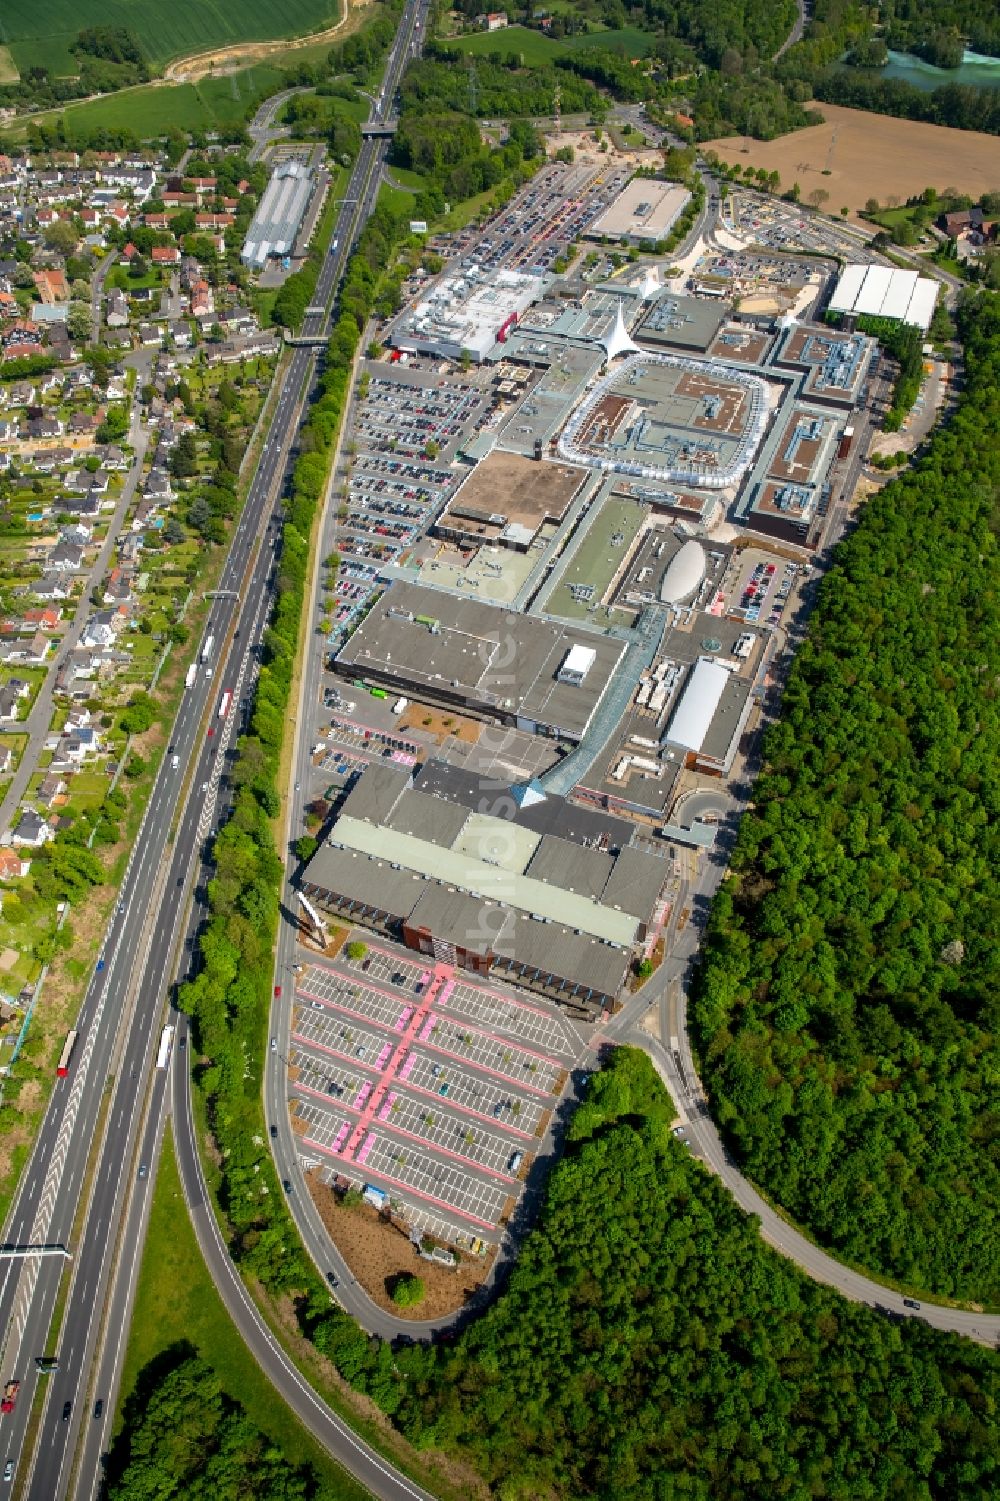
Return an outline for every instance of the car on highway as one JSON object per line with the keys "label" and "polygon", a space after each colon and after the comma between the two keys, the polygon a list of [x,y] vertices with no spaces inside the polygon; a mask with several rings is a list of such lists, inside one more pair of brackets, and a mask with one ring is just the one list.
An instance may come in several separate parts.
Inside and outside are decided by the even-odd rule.
{"label": "car on highway", "polygon": [[903,1297],[903,1306],[918,1311],[921,1309],[921,1303],[918,1301],[911,1298]]}
{"label": "car on highway", "polygon": [[272,1140],[276,1140],[278,1136],[278,1129],[276,1125],[272,1123],[269,1128],[270,1132],[270,1136]]}
{"label": "car on highway", "polygon": [[104,1407],[104,1400],[99,1398],[96,1401],[94,1405],[93,1414],[94,1419],[100,1419],[103,1413]]}
{"label": "car on highway", "polygon": [[67,1421],[71,1415],[72,1409],[72,1400],[68,1400],[63,1404],[62,1415],[62,1421]]}
{"label": "car on highway", "polygon": [[277,1051],[277,1037],[272,1037],[270,1041],[270,1049],[273,1053]]}
{"label": "car on highway", "polygon": [[148,1168],[146,1163],[141,1163],[139,1168],[138,1175],[139,1179],[146,1179],[148,1172]]}
{"label": "car on highway", "polygon": [[293,1195],[293,1187],[290,1181],[286,1179],[282,1180],[283,1189],[287,1195]]}
{"label": "car on highway", "polygon": [[334,1272],[331,1271],[327,1273],[327,1280],[333,1288],[339,1287],[339,1279]]}

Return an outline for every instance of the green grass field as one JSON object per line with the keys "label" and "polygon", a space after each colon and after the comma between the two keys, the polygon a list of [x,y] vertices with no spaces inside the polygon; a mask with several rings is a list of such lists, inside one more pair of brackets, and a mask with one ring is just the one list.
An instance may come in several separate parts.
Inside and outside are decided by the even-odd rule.
{"label": "green grass field", "polygon": [[257,98],[281,88],[285,75],[277,66],[261,65],[221,78],[208,78],[198,84],[143,86],[45,112],[32,118],[42,121],[64,117],[68,124],[83,128],[131,129],[141,139],[164,135],[174,124],[183,128],[211,130],[239,124],[245,119],[248,105]]}
{"label": "green grass field", "polygon": [[173,58],[227,44],[300,35],[334,24],[339,14],[337,0],[284,0],[279,7],[262,0],[174,0],[168,5],[159,0],[49,0],[5,0],[0,13],[0,43],[8,45],[19,69],[41,62],[55,71],[65,71],[69,45],[83,27],[95,25],[129,28],[136,33],[151,63],[158,66]]}
{"label": "green grass field", "polygon": [[141,1369],[164,1351],[181,1342],[188,1342],[217,1372],[224,1390],[244,1407],[250,1421],[269,1436],[291,1462],[311,1464],[325,1485],[324,1496],[333,1501],[363,1501],[368,1493],[332,1461],[304,1429],[261,1372],[234,1327],[204,1265],[182,1195],[172,1142],[168,1129],[159,1166],[122,1381],[123,1401],[132,1393]]}
{"label": "green grass field", "polygon": [[[611,498],[604,503],[570,558],[555,588],[545,604],[546,611],[559,617],[578,620],[605,618],[602,609],[596,612],[589,607],[600,600],[623,561],[645,517],[646,509],[640,502],[624,498]],[[590,585],[595,590],[591,602],[576,602],[570,591],[570,585]],[[616,547],[611,540],[614,535],[621,535],[624,541]]]}
{"label": "green grass field", "polygon": [[537,31],[521,27],[510,27],[498,33],[480,32],[466,36],[448,39],[448,46],[477,56],[498,53],[503,56],[520,55],[528,66],[550,63],[559,57],[578,51],[624,47],[630,56],[647,56],[654,40],[651,35],[632,28],[598,31],[559,40],[550,39]]}

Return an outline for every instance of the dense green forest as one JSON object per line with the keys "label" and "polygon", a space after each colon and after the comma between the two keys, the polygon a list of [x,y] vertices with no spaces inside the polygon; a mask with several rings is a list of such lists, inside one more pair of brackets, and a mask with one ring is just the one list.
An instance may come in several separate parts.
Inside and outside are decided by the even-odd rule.
{"label": "dense green forest", "polygon": [[[636,27],[658,38],[657,54],[664,60],[678,54],[678,48],[685,49],[691,62],[696,59],[717,68],[728,51],[768,59],[783,43],[796,22],[796,0],[714,0],[710,6],[695,0],[638,0],[626,6],[622,0],[572,0],[551,14],[546,7],[507,7],[510,18],[526,25],[536,24],[541,15],[551,21],[550,33],[558,37],[607,28],[613,30]],[[455,9],[471,20],[495,8],[494,0],[459,0]]]}
{"label": "dense green forest", "polygon": [[269,1439],[250,1423],[241,1407],[227,1398],[212,1367],[194,1355],[179,1360],[160,1380],[152,1383],[142,1399],[133,1399],[127,1417],[126,1455],[119,1477],[110,1484],[109,1501],[218,1501],[324,1501],[326,1493],[307,1469],[289,1464]]}
{"label": "dense green forest", "polygon": [[550,1177],[545,1208],[498,1303],[451,1346],[397,1350],[395,1363],[405,1382],[395,1419],[418,1444],[442,1446],[471,1460],[505,1501],[669,1501],[747,1501],[821,1497],[837,1501],[885,1498],[981,1498],[998,1493],[1000,1365],[995,1354],[911,1320],[900,1324],[806,1279],[761,1242],[756,1226],[670,1135],[671,1104],[644,1053],[618,1049],[572,1121],[567,1153]]}
{"label": "dense green forest", "polygon": [[879,19],[891,46],[912,52],[941,67],[958,66],[966,44],[974,51],[1000,57],[1000,13],[994,0],[886,0],[878,8]]}
{"label": "dense green forest", "polygon": [[785,691],[780,722],[767,734],[764,766],[733,857],[733,875],[715,900],[692,1020],[715,1113],[750,1176],[836,1252],[913,1286],[994,1305],[1000,1303],[1000,1114],[996,1089],[1000,1001],[997,688],[1000,660],[997,535],[1000,476],[1000,298],[969,294],[958,312],[967,382],[958,411],[914,469],[869,501],[855,533],[839,547]]}

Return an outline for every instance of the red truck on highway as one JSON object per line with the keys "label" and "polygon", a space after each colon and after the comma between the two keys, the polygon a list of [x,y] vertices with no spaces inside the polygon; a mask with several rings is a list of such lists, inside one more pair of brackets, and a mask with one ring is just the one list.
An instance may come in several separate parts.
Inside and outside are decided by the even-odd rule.
{"label": "red truck on highway", "polygon": [[11,1414],[14,1410],[20,1387],[20,1381],[12,1380],[7,1382],[4,1388],[2,1400],[0,1400],[0,1411],[4,1414]]}

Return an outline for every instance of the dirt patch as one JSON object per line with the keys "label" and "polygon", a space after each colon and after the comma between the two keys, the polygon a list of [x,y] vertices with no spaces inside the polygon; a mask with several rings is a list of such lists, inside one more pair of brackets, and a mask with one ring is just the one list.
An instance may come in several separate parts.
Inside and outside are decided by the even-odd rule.
{"label": "dirt patch", "polygon": [[[486,1278],[493,1257],[461,1258],[453,1270],[419,1257],[405,1231],[379,1214],[374,1207],[366,1204],[347,1207],[337,1202],[335,1193],[312,1172],[306,1175],[311,1195],[327,1230],[362,1287],[378,1306],[405,1319],[420,1321],[440,1318],[461,1308]],[[425,1298],[413,1309],[399,1309],[392,1301],[385,1284],[401,1274],[416,1274],[424,1281]]]}
{"label": "dirt patch", "polygon": [[332,41],[342,31],[348,34],[357,29],[357,21],[353,26],[347,25],[352,13],[370,3],[370,0],[345,0],[343,16],[333,25],[306,37],[265,42],[237,44],[192,55],[169,64],[164,72],[163,83],[196,83],[208,76],[226,76],[306,45],[312,46]]}
{"label": "dirt patch", "polygon": [[477,744],[483,727],[479,722],[448,711],[439,710],[427,705],[410,703],[397,720],[398,728],[402,730],[413,730],[432,738],[440,745],[450,737],[470,745]]}
{"label": "dirt patch", "polygon": [[8,47],[0,45],[0,85],[16,84],[20,78],[19,70]]}
{"label": "dirt patch", "polygon": [[884,204],[892,194],[902,202],[927,187],[952,188],[976,198],[999,183],[996,136],[900,119],[834,105],[819,104],[825,122],[766,143],[735,136],[705,143],[703,150],[714,150],[724,161],[779,172],[784,189],[798,181],[804,200],[819,187],[829,192],[828,207],[834,214],[844,205],[856,216],[870,197]]}

